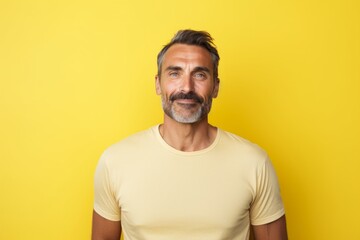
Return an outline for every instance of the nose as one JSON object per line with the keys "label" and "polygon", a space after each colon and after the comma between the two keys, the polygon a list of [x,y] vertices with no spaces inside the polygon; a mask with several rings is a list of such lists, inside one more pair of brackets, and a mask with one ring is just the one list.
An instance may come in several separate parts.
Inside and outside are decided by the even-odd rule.
{"label": "nose", "polygon": [[182,79],[181,84],[181,88],[180,90],[185,93],[190,92],[194,90],[194,82],[190,74],[185,74]]}

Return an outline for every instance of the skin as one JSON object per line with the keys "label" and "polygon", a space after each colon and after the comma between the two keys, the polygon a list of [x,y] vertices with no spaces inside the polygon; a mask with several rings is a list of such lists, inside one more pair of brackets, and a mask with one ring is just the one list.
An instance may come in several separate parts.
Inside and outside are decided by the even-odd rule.
{"label": "skin", "polygon": [[111,221],[104,218],[94,211],[93,210],[92,231],[92,240],[119,240],[121,236],[121,225],[120,221]]}
{"label": "skin", "polygon": [[[162,66],[161,75],[155,77],[155,85],[156,93],[161,96],[164,108],[164,122],[159,126],[160,133],[165,141],[171,146],[181,151],[196,151],[206,148],[212,144],[216,137],[217,129],[208,123],[208,114],[210,110],[212,99],[217,97],[219,89],[219,79],[214,79],[213,74],[213,66],[210,53],[206,49],[196,46],[181,44],[173,44],[165,54]],[[117,220],[116,222],[108,220],[102,217],[94,211],[93,217],[92,240],[119,240],[121,235],[121,224]],[[256,226],[252,226],[252,232],[255,240],[287,240],[286,224],[285,215],[277,220],[267,224]],[[171,100],[171,96],[181,93],[189,93],[194,92],[203,102],[200,102],[194,99],[181,99]],[[185,120],[182,122],[175,119],[172,115],[176,115],[178,119]]]}
{"label": "skin", "polygon": [[262,225],[254,226],[252,226],[252,230],[253,234],[255,240],[288,240],[286,225],[286,220],[285,215],[280,218],[270,223]]}

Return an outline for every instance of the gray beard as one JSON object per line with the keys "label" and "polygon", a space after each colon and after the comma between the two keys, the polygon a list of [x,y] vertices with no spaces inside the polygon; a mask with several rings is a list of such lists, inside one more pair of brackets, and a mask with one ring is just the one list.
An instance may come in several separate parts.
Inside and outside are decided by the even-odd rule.
{"label": "gray beard", "polygon": [[207,103],[203,103],[199,109],[195,112],[188,116],[185,116],[181,114],[174,110],[173,103],[169,102],[166,101],[162,95],[161,97],[162,103],[162,107],[164,111],[165,114],[176,121],[180,123],[194,123],[199,121],[205,117],[210,111],[212,103],[212,99],[210,97],[210,99]]}

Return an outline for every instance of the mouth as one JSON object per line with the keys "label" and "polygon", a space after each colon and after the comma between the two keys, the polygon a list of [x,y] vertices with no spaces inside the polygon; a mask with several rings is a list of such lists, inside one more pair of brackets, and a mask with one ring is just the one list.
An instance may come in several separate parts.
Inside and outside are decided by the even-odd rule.
{"label": "mouth", "polygon": [[197,101],[188,99],[183,99],[179,100],[175,100],[173,103],[178,106],[178,108],[185,110],[192,111],[193,111],[199,107],[199,103]]}
{"label": "mouth", "polygon": [[195,104],[198,104],[199,102],[195,99],[178,99],[173,102],[175,102],[179,104],[193,104],[191,105]]}

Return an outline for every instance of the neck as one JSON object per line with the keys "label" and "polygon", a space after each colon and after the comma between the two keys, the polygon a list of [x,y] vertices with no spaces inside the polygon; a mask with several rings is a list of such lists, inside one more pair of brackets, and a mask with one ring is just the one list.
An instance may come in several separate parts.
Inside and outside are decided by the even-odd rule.
{"label": "neck", "polygon": [[212,144],[216,137],[217,133],[217,129],[213,126],[208,123],[207,117],[195,123],[180,123],[165,115],[164,119],[164,123],[159,128],[160,133],[163,138],[169,145],[178,150],[187,152],[196,151],[207,148]]}

